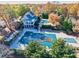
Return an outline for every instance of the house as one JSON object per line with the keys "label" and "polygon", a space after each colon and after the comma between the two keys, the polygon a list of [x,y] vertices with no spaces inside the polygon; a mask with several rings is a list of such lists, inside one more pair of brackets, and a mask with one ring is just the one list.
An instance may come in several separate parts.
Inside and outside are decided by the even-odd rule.
{"label": "house", "polygon": [[36,20],[36,17],[32,11],[30,11],[26,13],[25,14],[22,19],[23,21],[24,27],[26,28],[30,28],[34,27],[34,24]]}

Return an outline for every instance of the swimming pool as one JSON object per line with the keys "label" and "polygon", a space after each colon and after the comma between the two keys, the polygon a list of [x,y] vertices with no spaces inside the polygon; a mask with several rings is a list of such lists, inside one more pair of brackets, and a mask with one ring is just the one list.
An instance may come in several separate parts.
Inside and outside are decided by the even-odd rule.
{"label": "swimming pool", "polygon": [[[48,46],[50,48],[54,43],[55,42],[57,41],[56,34],[48,34],[44,33],[46,34],[40,33],[36,33],[28,31],[27,31],[24,36],[23,36],[19,42],[23,44],[27,44],[31,41],[36,41],[40,44],[44,46]],[[68,43],[76,43],[75,39],[73,38],[64,38],[64,41]],[[50,42],[47,40],[50,39]]]}
{"label": "swimming pool", "polygon": [[65,41],[68,43],[76,43],[76,40],[73,38],[64,38],[64,42]]}
{"label": "swimming pool", "polygon": [[[46,46],[51,47],[52,45],[56,40],[56,35],[54,34],[48,34],[38,33],[28,32],[30,31],[26,32],[25,34],[19,42],[22,44],[27,44],[31,41],[36,41],[40,44],[44,46]],[[49,39],[49,40],[48,41],[48,39]],[[49,43],[49,41],[50,41],[50,42]]]}
{"label": "swimming pool", "polygon": [[[23,30],[25,31],[22,33],[20,33],[20,35],[23,34],[23,35],[18,37],[16,40],[16,41],[13,42],[10,46],[11,49],[15,49],[19,47],[18,46],[21,44],[26,45],[29,45],[27,44],[31,41],[35,41],[44,46],[48,46],[49,48],[57,41],[56,34],[52,33],[41,33],[37,32],[27,31]],[[76,43],[76,40],[73,38],[64,38],[64,41],[68,43]]]}

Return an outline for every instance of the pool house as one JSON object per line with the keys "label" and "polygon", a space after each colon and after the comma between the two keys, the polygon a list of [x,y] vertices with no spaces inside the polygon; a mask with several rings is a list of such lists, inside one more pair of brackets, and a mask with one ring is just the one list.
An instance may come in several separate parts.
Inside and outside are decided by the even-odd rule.
{"label": "pool house", "polygon": [[34,28],[34,24],[36,21],[37,20],[36,17],[32,11],[26,13],[25,14],[22,19],[23,20],[24,28]]}

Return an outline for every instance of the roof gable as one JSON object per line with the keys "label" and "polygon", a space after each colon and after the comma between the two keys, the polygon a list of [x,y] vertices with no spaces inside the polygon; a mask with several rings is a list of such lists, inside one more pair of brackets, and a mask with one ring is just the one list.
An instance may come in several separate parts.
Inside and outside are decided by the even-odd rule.
{"label": "roof gable", "polygon": [[37,20],[36,17],[32,11],[30,11],[26,13],[25,14],[22,19],[23,19],[23,23],[26,24],[26,22],[32,22]]}

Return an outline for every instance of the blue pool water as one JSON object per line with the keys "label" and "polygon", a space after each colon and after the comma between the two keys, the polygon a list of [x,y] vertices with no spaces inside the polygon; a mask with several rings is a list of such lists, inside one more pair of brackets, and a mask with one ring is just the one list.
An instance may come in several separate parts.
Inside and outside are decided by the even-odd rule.
{"label": "blue pool water", "polygon": [[76,43],[75,39],[73,38],[65,38],[65,41],[68,43]]}
{"label": "blue pool water", "polygon": [[56,40],[56,35],[54,34],[46,34],[46,38],[47,37],[52,39],[52,42],[47,42],[47,41],[45,42],[41,42],[39,43],[45,46],[51,47],[54,42],[56,42],[57,38]]}
{"label": "blue pool water", "polygon": [[[51,47],[52,45],[56,40],[56,35],[54,34],[48,34],[36,33],[30,32],[26,32],[25,34],[19,42],[23,44],[27,44],[31,41],[38,41],[38,43],[44,46],[46,46]],[[47,39],[50,38],[51,40],[51,42],[48,42]],[[42,41],[43,42],[40,41],[41,39]]]}

